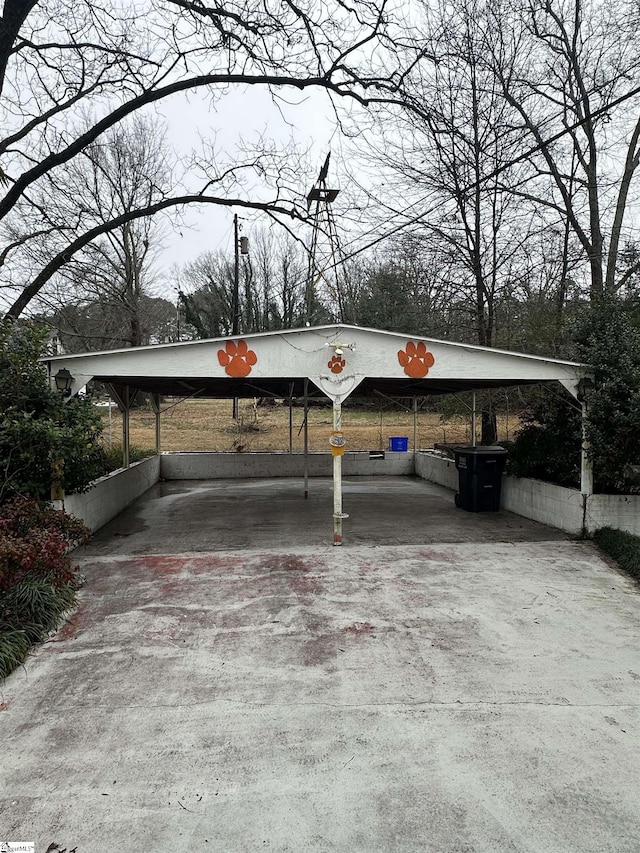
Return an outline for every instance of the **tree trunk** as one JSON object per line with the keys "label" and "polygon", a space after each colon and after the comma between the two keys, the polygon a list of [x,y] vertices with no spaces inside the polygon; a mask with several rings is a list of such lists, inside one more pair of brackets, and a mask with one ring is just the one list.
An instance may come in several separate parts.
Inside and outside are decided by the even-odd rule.
{"label": "tree trunk", "polygon": [[498,440],[496,414],[490,399],[485,407],[484,405],[481,415],[481,444],[486,445],[495,445]]}

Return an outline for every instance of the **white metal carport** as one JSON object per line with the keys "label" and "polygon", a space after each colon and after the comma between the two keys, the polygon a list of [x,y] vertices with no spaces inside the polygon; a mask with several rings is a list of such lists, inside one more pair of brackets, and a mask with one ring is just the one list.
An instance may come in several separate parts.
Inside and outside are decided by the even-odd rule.
{"label": "white metal carport", "polygon": [[[123,411],[123,440],[125,461],[128,465],[129,425],[128,415],[132,395],[139,390],[150,393],[155,401],[157,442],[159,447],[159,395],[196,396],[220,398],[271,396],[290,398],[322,393],[333,402],[333,429],[330,438],[334,469],[334,544],[342,544],[341,457],[344,447],[341,420],[342,402],[352,394],[366,397],[376,393],[407,398],[558,381],[582,404],[583,419],[587,409],[579,391],[581,381],[590,374],[587,365],[513,352],[346,325],[329,325],[318,327],[249,334],[238,337],[203,340],[83,354],[53,356],[45,359],[51,379],[61,367],[71,372],[73,394],[93,379],[106,384]],[[593,491],[591,467],[584,443],[582,448],[581,491],[585,497]]]}

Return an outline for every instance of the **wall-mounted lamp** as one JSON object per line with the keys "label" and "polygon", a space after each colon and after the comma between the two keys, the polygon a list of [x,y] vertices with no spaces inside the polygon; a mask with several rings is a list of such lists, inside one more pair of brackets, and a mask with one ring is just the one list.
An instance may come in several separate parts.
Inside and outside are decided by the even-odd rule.
{"label": "wall-mounted lamp", "polygon": [[593,390],[595,386],[592,378],[588,376],[582,376],[577,384],[577,398],[580,403],[584,402],[589,392]]}
{"label": "wall-mounted lamp", "polygon": [[61,392],[65,397],[71,395],[71,388],[74,378],[67,368],[60,368],[54,376],[54,379],[57,390]]}

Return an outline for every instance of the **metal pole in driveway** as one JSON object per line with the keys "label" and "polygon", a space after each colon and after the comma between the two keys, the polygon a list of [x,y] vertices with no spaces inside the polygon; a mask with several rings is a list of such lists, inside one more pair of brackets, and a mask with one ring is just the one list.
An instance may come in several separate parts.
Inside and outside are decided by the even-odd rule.
{"label": "metal pole in driveway", "polygon": [[161,442],[160,399],[160,395],[156,393],[157,394],[153,394],[153,406],[155,414],[155,432],[156,450],[156,454],[159,455],[161,451]]}
{"label": "metal pole in driveway", "polygon": [[123,468],[129,468],[130,464],[130,405],[131,401],[130,396],[130,387],[125,384],[123,391],[123,419],[122,423],[123,431]]}
{"label": "metal pole in driveway", "polygon": [[308,378],[305,378],[304,383],[304,498],[307,499],[309,490],[309,469],[308,452],[309,451],[308,440]]}
{"label": "metal pole in driveway", "polygon": [[330,442],[333,459],[333,475],[334,509],[333,515],[334,521],[334,546],[342,546],[342,521],[347,516],[342,510],[342,459],[345,444],[342,429],[341,397],[336,396],[333,401],[333,430]]}

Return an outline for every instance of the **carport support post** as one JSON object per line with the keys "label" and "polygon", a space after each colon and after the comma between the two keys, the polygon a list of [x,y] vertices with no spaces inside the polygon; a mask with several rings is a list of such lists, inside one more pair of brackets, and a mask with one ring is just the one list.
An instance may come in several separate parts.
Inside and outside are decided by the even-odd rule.
{"label": "carport support post", "polygon": [[123,467],[127,469],[130,465],[130,424],[129,420],[130,404],[130,389],[128,385],[125,385],[123,389],[123,419],[122,423],[123,431]]}
{"label": "carport support post", "polygon": [[583,503],[586,512],[586,499],[593,494],[593,466],[589,454],[590,444],[587,439],[586,434],[586,424],[588,411],[587,402],[584,400],[581,401],[582,413],[582,433],[581,456],[581,491],[583,498]]}
{"label": "carport support post", "polygon": [[294,386],[292,382],[290,385],[289,398],[289,454],[293,454],[293,411],[292,407]]}
{"label": "carport support post", "polygon": [[156,393],[153,396],[153,404],[155,415],[155,432],[156,454],[159,455],[161,451],[161,442],[160,419],[160,395]]}
{"label": "carport support post", "polygon": [[304,499],[308,499],[309,483],[308,447],[308,378],[305,378],[304,383],[304,428],[303,426],[304,437]]}
{"label": "carport support post", "polygon": [[475,390],[472,394],[472,437],[472,447],[476,447],[477,443],[477,432],[476,415],[477,411],[476,406],[476,393]]}
{"label": "carport support post", "polygon": [[[343,518],[342,507],[342,455],[336,453],[333,457],[333,478],[334,500],[334,546],[342,546],[342,522]],[[341,422],[341,397],[336,397],[333,401],[333,427],[334,433],[340,433],[342,429]]]}

